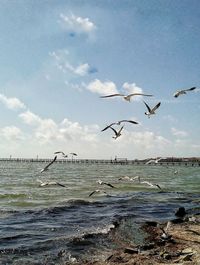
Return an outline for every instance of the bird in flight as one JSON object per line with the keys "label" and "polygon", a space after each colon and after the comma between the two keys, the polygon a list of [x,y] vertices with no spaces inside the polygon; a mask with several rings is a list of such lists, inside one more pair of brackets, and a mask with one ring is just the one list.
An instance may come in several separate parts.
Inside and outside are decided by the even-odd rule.
{"label": "bird in flight", "polygon": [[97,180],[97,183],[101,185],[106,185],[112,188],[116,188],[111,184],[106,182],[100,181],[102,180]]}
{"label": "bird in flight", "polygon": [[165,159],[167,158],[159,157],[161,158],[153,159],[152,159],[146,162],[145,164],[147,165],[148,164],[155,163],[155,164],[159,163],[160,160]]}
{"label": "bird in flight", "polygon": [[161,104],[161,102],[160,102],[153,107],[154,108],[150,108],[146,102],[144,101],[143,101],[146,106],[148,110],[148,112],[145,112],[145,115],[149,116],[147,117],[150,118],[150,116],[155,114],[155,110],[158,109]]}
{"label": "bird in flight", "polygon": [[111,123],[111,124],[107,126],[103,129],[100,131],[104,131],[114,125],[119,125],[123,122],[128,122],[134,124],[138,124],[138,122],[131,120],[119,120],[121,121]]}
{"label": "bird in flight", "polygon": [[123,176],[118,179],[119,180],[131,181],[135,182],[134,181],[138,180],[139,184],[140,182],[140,177],[139,176],[131,177],[127,176]]}
{"label": "bird in flight", "polygon": [[105,191],[99,190],[98,189],[93,191],[89,194],[89,196],[90,198],[93,194],[98,193],[105,193],[103,194],[108,195]]}
{"label": "bird in flight", "polygon": [[157,184],[154,184],[148,181],[142,181],[139,183],[144,184],[146,184],[152,187],[156,187],[160,189],[161,191],[161,187]]}
{"label": "bird in flight", "polygon": [[53,164],[55,162],[57,158],[57,156],[55,156],[53,160],[40,171],[40,173],[41,173],[48,170],[49,166]]}
{"label": "bird in flight", "polygon": [[196,89],[196,87],[192,87],[188,89],[179,90],[175,92],[173,96],[176,98],[181,95],[183,95],[187,93],[189,91],[194,91],[192,90]]}
{"label": "bird in flight", "polygon": [[53,185],[57,185],[62,187],[66,187],[66,186],[60,183],[55,181],[46,182],[40,181],[42,180],[38,180],[36,181],[40,182],[40,187],[49,186]]}
{"label": "bird in flight", "polygon": [[129,102],[131,101],[131,97],[136,96],[154,96],[152,95],[141,93],[134,93],[126,95],[118,93],[109,95],[99,97],[102,98],[108,98],[118,96],[122,96],[125,100]]}

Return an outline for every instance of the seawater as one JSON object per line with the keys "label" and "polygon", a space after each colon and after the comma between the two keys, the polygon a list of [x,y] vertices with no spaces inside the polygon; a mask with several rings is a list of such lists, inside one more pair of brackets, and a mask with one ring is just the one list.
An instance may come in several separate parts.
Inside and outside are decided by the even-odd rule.
{"label": "seawater", "polygon": [[[105,251],[116,246],[108,235],[110,231],[118,221],[122,223],[118,235],[119,239],[131,242],[134,236],[134,243],[141,243],[140,234],[135,238],[137,226],[147,220],[165,221],[174,218],[174,213],[178,208],[184,206],[186,210],[199,209],[200,191],[200,167],[184,166],[165,166],[158,165],[152,166],[148,165],[140,166],[133,165],[54,163],[47,171],[40,174],[40,170],[44,167],[46,163],[16,162],[0,162],[0,264],[65,264],[71,260],[83,260],[92,255],[97,256],[101,249]],[[144,180],[159,184],[162,190],[142,184],[137,181],[133,182],[118,179],[123,176],[138,177]],[[53,186],[40,187],[38,180],[47,181],[57,181],[67,187]],[[97,184],[98,179],[113,184],[115,188]],[[89,198],[89,194],[97,188],[107,193],[96,193]]]}

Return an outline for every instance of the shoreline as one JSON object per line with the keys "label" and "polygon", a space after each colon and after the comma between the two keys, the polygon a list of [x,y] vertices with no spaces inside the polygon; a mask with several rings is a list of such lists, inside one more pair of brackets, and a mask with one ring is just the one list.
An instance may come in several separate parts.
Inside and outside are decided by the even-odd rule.
{"label": "shoreline", "polygon": [[166,234],[167,237],[162,238],[164,229],[166,228],[167,223],[160,224],[155,221],[146,222],[140,226],[139,230],[144,235],[144,242],[141,246],[133,243],[127,243],[124,241],[118,242],[116,241],[121,239],[116,235],[118,232],[118,227],[116,227],[112,230],[110,235],[114,244],[118,245],[115,249],[102,251],[101,258],[92,259],[79,262],[75,260],[67,262],[66,265],[76,264],[79,265],[112,265],[116,264],[121,265],[161,265],[168,264],[173,265],[177,264],[190,265],[200,265],[200,214],[188,216],[184,218],[178,218],[174,219],[169,222],[169,228]]}

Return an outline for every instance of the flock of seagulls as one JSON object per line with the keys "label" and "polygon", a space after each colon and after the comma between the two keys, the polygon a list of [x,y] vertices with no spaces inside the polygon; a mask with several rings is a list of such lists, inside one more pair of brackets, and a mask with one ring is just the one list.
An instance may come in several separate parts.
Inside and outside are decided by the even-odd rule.
{"label": "flock of seagulls", "polygon": [[[162,189],[159,184],[154,183],[144,180],[142,181],[140,176],[131,177],[127,176],[123,176],[117,179],[120,181],[137,182],[139,184],[143,184],[148,186],[152,188],[158,188],[159,190],[163,190]],[[100,194],[108,196],[112,196],[105,191],[100,189],[95,189],[89,194],[89,198],[90,197],[96,194]],[[105,185],[109,187],[110,188],[116,188],[117,190],[117,187],[110,183],[99,180],[97,180],[96,183],[101,185]]]}
{"label": "flock of seagulls", "polygon": [[[146,180],[142,181],[141,180],[140,176],[131,177],[125,176],[123,176],[118,179],[119,180],[129,181],[133,182],[138,181],[139,184],[143,184],[147,185],[151,187],[155,187],[161,190],[163,189],[158,184],[152,183]],[[37,179],[37,183],[38,182],[41,184],[38,186],[42,187],[51,186],[55,186],[66,187],[66,186],[56,181],[43,181],[39,179]],[[42,173],[48,170],[51,165],[56,161],[57,157],[57,155],[44,167],[44,168],[40,170],[40,173]],[[113,188],[117,188],[112,184],[101,180],[97,180],[96,182],[97,184],[102,186],[103,185],[113,189]],[[89,196],[90,197],[97,193],[101,193],[107,195],[105,196],[110,196],[106,191],[98,189],[96,189],[90,193]],[[54,152],[57,154],[61,153],[63,155],[65,155],[64,152],[60,151]],[[159,159],[153,161],[157,163],[159,163],[157,162],[163,158],[159,158]],[[151,162],[154,160],[151,160],[146,163]],[[75,154],[74,152],[73,154]]]}
{"label": "flock of seagulls", "polygon": [[[129,122],[133,124],[138,124],[138,122],[130,120],[121,120],[123,121],[114,122],[109,125],[108,125],[103,129],[101,130],[102,132],[108,129],[109,128],[114,132],[114,136],[112,138],[116,139],[122,135],[121,133],[124,127],[123,125],[119,130],[117,130],[111,126],[115,125],[119,125],[123,122]],[[134,93],[126,95],[124,94],[119,93],[115,93],[115,94],[106,95],[104,96],[100,96],[100,98],[106,98],[119,97],[123,97],[126,101],[130,102],[132,97],[137,96],[144,96],[151,97],[154,95],[142,93]],[[156,110],[160,107],[161,103],[162,102],[158,102],[155,106],[151,107],[144,101],[143,101],[147,109],[148,110],[144,113],[149,119],[151,116],[156,114]],[[187,94],[187,92],[192,91],[196,89],[196,87],[191,87],[191,88],[179,90],[178,90],[172,95],[176,98],[180,96],[181,95]]]}
{"label": "flock of seagulls", "polygon": [[[42,173],[48,170],[51,165],[56,161],[58,153],[59,154],[61,154],[63,158],[64,156],[65,158],[69,156],[67,155],[62,151],[57,151],[53,153],[57,155],[55,156],[54,157],[44,168],[40,170],[40,173]],[[66,187],[66,186],[58,182],[54,181],[45,181],[45,182],[41,180],[37,179],[37,182],[40,182],[40,185],[38,186],[42,187],[49,186],[53,186],[58,185],[56,186]],[[73,152],[69,154],[73,155],[71,156],[74,157],[72,156],[77,156],[77,154]]]}
{"label": "flock of seagulls", "polygon": [[[110,124],[101,130],[102,132],[108,130],[106,129],[111,129],[114,133],[114,134],[113,138],[116,139],[122,135],[122,131],[124,127],[124,123],[130,123],[135,125],[139,123],[137,121],[129,120],[124,119],[124,120],[117,121]],[[132,97],[137,96],[145,96],[149,97],[154,96],[150,94],[138,93],[134,93],[126,95],[118,93],[116,94],[107,95],[105,96],[101,96],[101,98],[108,98],[120,96],[124,98],[126,101],[130,102]],[[151,187],[156,187],[161,190],[161,187],[157,184],[155,184],[145,180],[143,181],[142,182],[139,176],[132,178],[125,176],[124,177],[120,177],[119,180],[132,181],[136,181],[137,179],[139,183],[147,185]],[[148,116],[149,119],[151,115],[156,115],[155,111],[160,107],[161,103],[162,102],[158,102],[154,107],[150,107],[145,101],[143,101],[147,109],[146,113],[144,114]],[[48,170],[51,165],[56,161],[57,157],[57,155],[61,154],[64,158],[68,157],[68,154],[66,154],[62,151],[56,151],[53,160],[42,169],[41,168],[40,173],[42,173]],[[40,182],[40,187],[50,186],[51,185],[55,185],[63,187],[67,187],[66,186],[60,183],[55,181],[51,181],[47,182],[47,181],[38,180],[36,181]],[[196,87],[191,87],[191,88],[179,90],[175,92],[173,96],[176,98],[180,96],[181,95],[187,94],[187,92],[192,91],[196,89]],[[111,188],[116,188],[110,183],[105,182],[98,179],[97,184],[101,185],[105,185]],[[108,195],[106,192],[98,189],[93,191],[89,194],[90,198],[93,194],[97,193],[101,193],[101,192]],[[146,164],[154,163],[158,163],[162,158],[157,158],[159,159],[149,160]],[[121,126],[119,130],[117,130],[112,126],[116,125],[120,125],[123,124],[123,126]],[[77,154],[73,152],[69,153],[72,157],[73,159],[73,156],[77,156]]]}

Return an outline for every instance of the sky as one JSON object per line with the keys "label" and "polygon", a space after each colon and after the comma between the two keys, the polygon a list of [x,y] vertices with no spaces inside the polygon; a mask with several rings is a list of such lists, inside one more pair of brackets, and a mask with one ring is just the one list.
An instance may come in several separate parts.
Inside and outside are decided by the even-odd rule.
{"label": "sky", "polygon": [[[200,156],[200,88],[199,84],[200,72],[200,0],[103,0],[99,1],[87,0],[61,0],[57,1],[49,0],[1,0],[0,11],[0,120],[0,157],[43,158],[52,158],[55,151],[62,151],[66,154],[73,152],[77,153],[79,158],[111,159],[117,158],[140,159],[154,157],[185,157]],[[115,140],[111,129],[100,131],[107,125],[124,119],[137,121],[138,124],[125,123],[113,126],[117,131],[124,125],[121,136]],[[106,98],[100,97],[116,93],[127,95],[133,93],[153,94],[152,97],[133,96],[129,103],[121,96]],[[147,110],[143,100],[152,108],[160,101],[160,106],[149,119],[145,114]],[[196,89],[176,98],[172,95],[178,90],[185,89],[195,87]]]}

